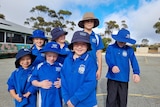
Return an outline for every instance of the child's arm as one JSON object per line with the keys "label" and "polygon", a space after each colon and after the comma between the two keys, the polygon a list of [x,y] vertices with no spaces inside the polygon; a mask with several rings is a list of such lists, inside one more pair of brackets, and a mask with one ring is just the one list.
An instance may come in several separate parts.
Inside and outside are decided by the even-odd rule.
{"label": "child's arm", "polygon": [[98,81],[101,77],[102,67],[102,50],[97,50],[96,54],[97,58],[98,65],[98,69],[96,73],[96,77]]}
{"label": "child's arm", "polygon": [[46,89],[50,89],[48,88],[52,87],[52,82],[48,80],[44,80],[40,82],[36,80],[34,80],[32,81],[32,85],[33,85],[37,87],[40,87]]}
{"label": "child's arm", "polygon": [[11,96],[19,102],[23,101],[22,100],[21,96],[20,98],[18,94],[16,94],[15,89],[14,91],[13,89],[9,91]]}

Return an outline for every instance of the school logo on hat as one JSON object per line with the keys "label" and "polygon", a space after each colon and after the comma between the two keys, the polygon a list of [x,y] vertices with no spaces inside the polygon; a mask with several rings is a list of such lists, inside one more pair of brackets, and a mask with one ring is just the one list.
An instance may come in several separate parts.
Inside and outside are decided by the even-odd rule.
{"label": "school logo on hat", "polygon": [[39,51],[42,53],[49,52],[53,52],[59,54],[60,54],[60,49],[61,51],[60,46],[58,43],[54,42],[50,42],[46,44],[42,50]]}
{"label": "school logo on hat", "polygon": [[79,67],[78,71],[80,74],[84,74],[85,69],[85,65],[83,64],[82,63]]}

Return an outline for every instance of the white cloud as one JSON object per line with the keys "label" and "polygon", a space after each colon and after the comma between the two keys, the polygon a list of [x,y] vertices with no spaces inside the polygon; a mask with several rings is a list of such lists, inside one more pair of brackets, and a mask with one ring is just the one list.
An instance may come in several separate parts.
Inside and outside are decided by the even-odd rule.
{"label": "white cloud", "polygon": [[[0,3],[0,13],[4,14],[6,16],[6,20],[14,22],[18,24],[23,25],[25,19],[31,16],[32,16],[30,12],[31,8],[38,5],[45,5],[50,8],[54,10],[64,9],[68,10],[70,6],[70,10],[72,13],[72,17],[71,15],[70,20],[74,20],[77,25],[78,21],[82,19],[82,17],[83,13],[76,7],[81,6],[85,6],[93,8],[102,4],[108,5],[111,3],[116,2],[116,0],[100,0],[97,2],[93,2],[93,0],[25,0],[27,1],[19,0],[13,0],[15,1],[9,0],[1,0]],[[119,25],[120,25],[122,20],[125,20],[128,26],[131,33],[131,37],[137,40],[137,43],[141,43],[142,38],[143,39],[147,39],[151,42],[148,43],[157,42],[159,42],[160,38],[160,35],[155,34],[154,31],[153,27],[154,23],[158,21],[160,12],[160,8],[159,3],[160,5],[160,0],[152,0],[149,2],[144,1],[146,0],[141,0],[139,6],[139,7],[141,7],[136,10],[134,10],[131,6],[130,8],[126,10],[122,10],[119,12],[110,14],[103,19],[105,20],[99,20],[105,22],[111,20],[116,20]],[[104,26],[101,28],[96,28],[93,30],[97,33],[103,33],[104,31]],[[69,35],[67,35],[67,39],[70,41],[73,34],[73,32],[69,31]],[[75,31],[78,30],[83,30],[76,26]]]}
{"label": "white cloud", "polygon": [[151,2],[146,2],[143,0],[142,4],[141,2],[141,7],[137,10],[133,10],[132,8],[125,10],[121,11],[118,13],[114,13],[106,17],[104,21],[115,20],[120,25],[122,20],[125,20],[129,28],[128,28],[131,33],[131,37],[137,40],[137,43],[141,43],[142,39],[148,39],[149,41],[149,43],[159,42],[160,38],[160,35],[155,34],[155,29],[153,29],[153,25],[158,21],[160,13],[160,8],[159,3],[160,5],[160,0],[154,0]]}

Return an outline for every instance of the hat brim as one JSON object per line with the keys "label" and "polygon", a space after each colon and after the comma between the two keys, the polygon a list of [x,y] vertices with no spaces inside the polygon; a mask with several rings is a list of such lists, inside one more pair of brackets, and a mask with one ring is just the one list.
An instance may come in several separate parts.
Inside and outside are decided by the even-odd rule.
{"label": "hat brim", "polygon": [[43,49],[39,51],[42,53],[49,52],[53,52],[59,54],[60,54],[60,51],[51,49],[43,50]]}
{"label": "hat brim", "polygon": [[49,40],[45,37],[40,37],[36,36],[38,37],[32,36],[30,36],[29,39],[30,40],[32,41],[34,38],[40,38],[46,40],[44,41],[48,41]]}
{"label": "hat brim", "polygon": [[[92,50],[91,45],[90,43],[87,43],[88,48],[87,51],[88,51]],[[69,46],[68,44],[68,48],[71,50],[73,50],[73,44],[72,42]],[[74,43],[75,43],[75,42],[74,41]]]}
{"label": "hat brim", "polygon": [[133,44],[137,43],[136,42],[136,40],[129,38],[120,38],[120,37],[116,35],[111,35],[113,36],[111,37],[117,41],[121,42],[125,42]]}
{"label": "hat brim", "polygon": [[69,33],[67,32],[63,31],[58,33],[53,36],[52,35],[52,40],[55,40],[59,37],[63,35],[67,35]]}
{"label": "hat brim", "polygon": [[80,28],[84,28],[84,21],[90,20],[94,20],[94,27],[93,28],[97,27],[99,25],[99,21],[96,17],[95,19],[87,19],[79,21],[78,25]]}
{"label": "hat brim", "polygon": [[30,55],[32,60],[31,63],[32,65],[32,61],[33,63],[36,58],[36,56],[31,54],[27,54],[23,55],[16,60],[15,63],[15,67],[17,68],[22,65],[18,64],[20,63],[20,60],[23,56]]}

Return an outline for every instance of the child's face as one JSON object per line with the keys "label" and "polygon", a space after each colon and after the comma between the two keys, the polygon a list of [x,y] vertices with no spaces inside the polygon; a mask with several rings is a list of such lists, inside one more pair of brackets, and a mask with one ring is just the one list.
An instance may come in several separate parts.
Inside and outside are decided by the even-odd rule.
{"label": "child's face", "polygon": [[40,38],[33,38],[33,43],[38,47],[42,47],[45,41],[44,39]]}
{"label": "child's face", "polygon": [[119,42],[117,41],[118,46],[122,48],[123,47],[126,45],[126,42]]}
{"label": "child's face", "polygon": [[58,56],[58,54],[53,52],[47,52],[45,53],[46,57],[46,61],[51,64],[52,64],[57,60]]}
{"label": "child's face", "polygon": [[19,64],[23,67],[21,68],[27,69],[31,63],[31,59],[32,60],[30,55],[26,55],[24,56],[20,59]]}
{"label": "child's face", "polygon": [[65,35],[62,35],[56,39],[56,42],[61,43],[65,43]]}
{"label": "child's face", "polygon": [[93,30],[92,29],[94,26],[94,20],[88,20],[84,21],[84,28],[89,30]]}
{"label": "child's face", "polygon": [[86,52],[88,48],[87,43],[81,42],[75,42],[77,43],[73,43],[73,50],[77,56],[80,56]]}

